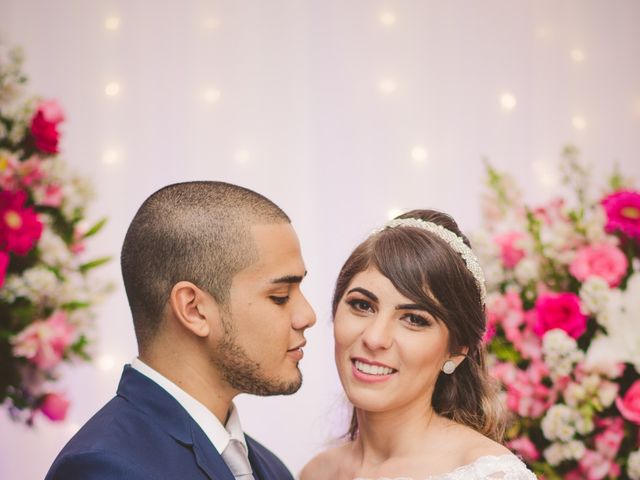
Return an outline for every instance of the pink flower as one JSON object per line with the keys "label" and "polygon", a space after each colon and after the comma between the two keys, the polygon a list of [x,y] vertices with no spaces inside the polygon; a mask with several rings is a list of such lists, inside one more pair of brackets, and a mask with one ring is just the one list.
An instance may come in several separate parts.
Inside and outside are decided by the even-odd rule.
{"label": "pink flower", "polygon": [[533,328],[534,332],[541,338],[547,331],[558,328],[563,330],[570,336],[576,339],[580,337],[586,330],[587,318],[581,311],[579,297],[572,293],[563,292],[554,294],[550,293],[544,294],[538,297],[535,306],[537,317],[536,323]]}
{"label": "pink flower", "polygon": [[620,475],[620,466],[612,459],[606,458],[602,453],[590,450],[587,449],[579,461],[579,466],[584,476],[585,480],[603,480],[605,477],[616,478]]}
{"label": "pink flower", "polygon": [[0,191],[0,249],[22,255],[28,253],[33,247],[41,235],[43,226],[34,210],[28,207],[23,207],[28,197],[24,191],[13,192],[5,191]]}
{"label": "pink flower", "polygon": [[616,406],[624,418],[636,424],[640,425],[640,380],[636,380],[626,392],[623,398],[619,397],[616,400]]}
{"label": "pink flower", "polygon": [[6,272],[9,264],[10,258],[8,253],[6,252],[0,251],[0,288],[2,288],[6,276]]}
{"label": "pink flower", "polygon": [[625,435],[624,430],[624,421],[619,417],[596,420],[596,423],[598,427],[604,428],[604,430],[595,436],[595,446],[596,450],[609,459],[615,459]]}
{"label": "pink flower", "polygon": [[43,414],[53,421],[61,421],[65,419],[70,402],[62,395],[55,393],[48,393],[44,398],[39,408]]}
{"label": "pink flower", "polygon": [[507,391],[507,407],[512,411],[523,417],[536,418],[540,417],[555,401],[556,393],[542,383],[544,379],[548,374],[548,368],[541,362],[534,361],[527,370],[515,369],[515,377],[509,383],[505,383]]}
{"label": "pink flower", "polygon": [[525,238],[521,232],[511,231],[496,236],[494,240],[499,245],[500,249],[502,262],[505,267],[511,269],[515,267],[525,255],[524,249],[519,246],[518,242]]}
{"label": "pink flower", "polygon": [[602,204],[607,214],[607,222],[604,229],[609,233],[620,232],[629,237],[640,241],[640,193],[633,191],[623,191],[613,193],[602,200]]}
{"label": "pink flower", "polygon": [[19,333],[11,340],[14,355],[26,358],[43,370],[49,370],[55,367],[61,360],[68,346],[72,344],[74,337],[74,327],[67,323],[66,314],[62,311],[57,311],[47,319],[34,322]]}
{"label": "pink flower", "polygon": [[58,124],[64,120],[64,116],[60,107],[55,101],[45,101],[40,104],[31,121],[30,128],[34,141],[36,147],[43,152],[53,154],[58,153],[58,143],[60,135],[57,128]]}
{"label": "pink flower", "polygon": [[524,459],[530,461],[535,461],[539,459],[540,455],[534,443],[526,436],[522,436],[512,440],[507,443],[507,447],[513,450]]}
{"label": "pink flower", "polygon": [[63,196],[64,194],[61,186],[53,184],[43,185],[37,189],[37,199],[39,204],[43,206],[47,206],[57,208],[62,204]]}
{"label": "pink flower", "polygon": [[628,266],[628,262],[626,257],[617,247],[604,243],[602,244],[583,246],[577,253],[569,268],[570,273],[578,280],[583,282],[588,278],[592,276],[597,276],[602,278],[608,283],[610,287],[617,287],[624,276]]}

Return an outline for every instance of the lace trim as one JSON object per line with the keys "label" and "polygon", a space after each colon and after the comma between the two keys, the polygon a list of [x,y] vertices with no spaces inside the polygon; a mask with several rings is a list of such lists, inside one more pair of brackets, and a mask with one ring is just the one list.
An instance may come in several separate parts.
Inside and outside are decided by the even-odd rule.
{"label": "lace trim", "polygon": [[518,457],[510,453],[497,456],[493,455],[482,456],[471,463],[457,468],[449,473],[430,476],[423,480],[478,480],[484,479],[509,480],[537,480],[537,478],[525,465]]}

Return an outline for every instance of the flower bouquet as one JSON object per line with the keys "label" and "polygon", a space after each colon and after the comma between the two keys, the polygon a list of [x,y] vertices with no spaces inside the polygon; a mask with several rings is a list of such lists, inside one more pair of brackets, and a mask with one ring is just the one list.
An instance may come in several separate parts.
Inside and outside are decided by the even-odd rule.
{"label": "flower bouquet", "polygon": [[93,193],[86,181],[74,174],[59,156],[60,125],[64,120],[64,114],[56,102],[36,99],[22,100],[22,87],[26,81],[21,72],[22,57],[19,50],[6,50],[0,44],[0,404],[7,408],[13,419],[32,424],[38,411],[52,420],[63,420],[70,402],[54,388],[60,363],[78,359],[89,360],[87,328],[92,317],[92,307],[109,286],[90,279],[89,271],[106,262],[108,257],[89,261],[83,258],[85,240],[98,232],[105,223],[104,219],[88,227],[85,220],[85,208]]}
{"label": "flower bouquet", "polygon": [[566,147],[561,164],[562,184],[568,195],[536,207],[524,204],[512,179],[487,165],[488,187],[483,199],[484,229],[475,236],[475,242],[488,282],[486,343],[492,356],[492,374],[503,383],[505,404],[513,419],[506,435],[508,446],[519,454],[540,477],[546,479],[640,479],[640,194],[619,172],[613,172],[609,181],[596,195],[592,194],[588,169],[579,161],[577,149]]}

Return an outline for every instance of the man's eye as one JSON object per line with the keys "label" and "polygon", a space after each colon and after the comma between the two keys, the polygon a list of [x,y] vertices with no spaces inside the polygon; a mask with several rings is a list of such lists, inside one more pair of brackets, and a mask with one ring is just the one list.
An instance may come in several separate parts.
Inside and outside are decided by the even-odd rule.
{"label": "man's eye", "polygon": [[365,300],[359,299],[351,299],[353,300],[348,300],[347,303],[354,309],[358,311],[367,312],[372,312],[373,310],[371,303]]}
{"label": "man's eye", "polygon": [[279,305],[283,305],[287,303],[290,297],[288,296],[277,296],[273,295],[269,297],[275,304]]}

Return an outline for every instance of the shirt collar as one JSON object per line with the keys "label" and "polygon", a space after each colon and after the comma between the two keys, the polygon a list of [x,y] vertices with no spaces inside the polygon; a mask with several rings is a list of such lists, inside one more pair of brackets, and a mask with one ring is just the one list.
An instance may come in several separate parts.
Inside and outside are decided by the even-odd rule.
{"label": "shirt collar", "polygon": [[188,413],[204,432],[219,453],[222,453],[232,439],[238,440],[243,444],[246,451],[248,451],[244,434],[236,408],[232,402],[226,424],[227,425],[223,425],[214,414],[201,403],[168,379],[136,357],[131,363],[132,367],[156,383],[174,398]]}

